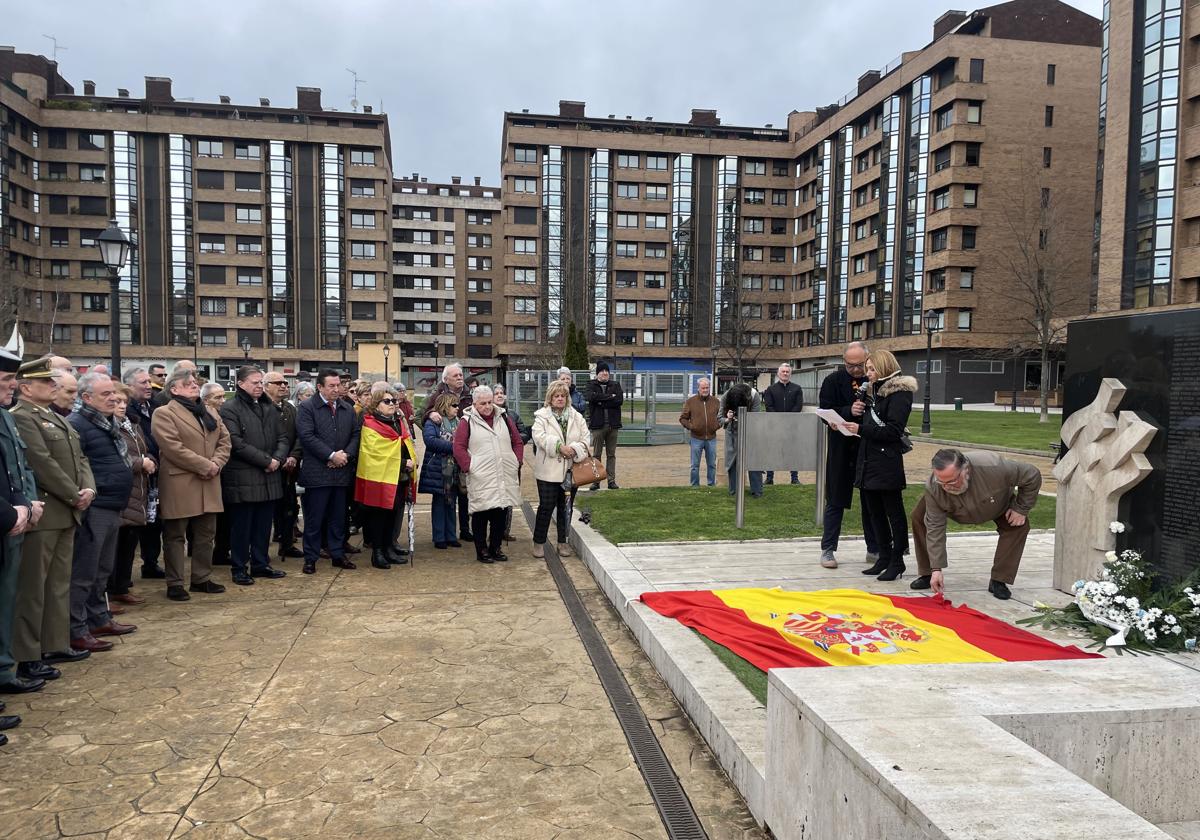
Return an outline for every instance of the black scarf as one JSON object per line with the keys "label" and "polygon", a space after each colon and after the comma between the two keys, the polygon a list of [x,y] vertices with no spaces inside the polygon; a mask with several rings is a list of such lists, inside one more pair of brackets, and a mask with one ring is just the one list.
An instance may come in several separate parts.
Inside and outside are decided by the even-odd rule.
{"label": "black scarf", "polygon": [[171,398],[184,407],[195,416],[202,427],[208,432],[212,432],[216,430],[216,421],[203,403],[199,400],[192,400],[181,396],[175,395]]}
{"label": "black scarf", "polygon": [[114,441],[114,445],[126,466],[130,466],[131,462],[126,442],[120,433],[119,427],[111,418],[102,414],[92,406],[84,401],[79,410],[79,414],[111,437]]}

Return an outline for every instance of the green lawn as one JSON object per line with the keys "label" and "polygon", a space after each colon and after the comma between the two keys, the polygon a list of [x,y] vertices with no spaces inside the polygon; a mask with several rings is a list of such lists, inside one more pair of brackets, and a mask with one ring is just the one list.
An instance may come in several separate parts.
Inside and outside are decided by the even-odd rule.
{"label": "green lawn", "polygon": [[[1049,453],[1049,444],[1059,442],[1061,430],[1061,415],[1051,415],[1046,423],[1038,423],[1039,414],[1035,411],[1012,412],[974,411],[950,411],[931,411],[931,436],[939,439],[1031,450]],[[909,431],[918,432],[921,425],[921,407],[915,404],[908,423]]]}
{"label": "green lawn", "polygon": [[751,693],[761,703],[766,707],[767,701],[767,674],[734,652],[693,630],[696,634]]}
{"label": "green lawn", "polygon": [[[734,500],[725,487],[672,487],[607,490],[596,493],[580,493],[575,506],[581,510],[591,510],[591,526],[612,543],[715,540],[782,539],[820,535],[821,527],[814,523],[815,489],[813,485],[777,485],[766,486],[763,498],[755,499],[747,495],[744,528],[736,529]],[[1040,497],[1031,514],[1031,526],[1036,529],[1054,528],[1055,515],[1054,497]],[[843,534],[861,534],[861,521],[856,512],[844,518]],[[912,511],[923,491],[921,486],[910,486],[905,493],[906,510]],[[992,530],[994,525],[968,526],[950,522],[950,531]]]}

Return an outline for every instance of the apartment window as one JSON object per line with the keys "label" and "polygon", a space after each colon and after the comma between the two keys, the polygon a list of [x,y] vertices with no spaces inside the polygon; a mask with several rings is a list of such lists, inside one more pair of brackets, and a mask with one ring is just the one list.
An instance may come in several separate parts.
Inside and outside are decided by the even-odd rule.
{"label": "apartment window", "polygon": [[55,277],[65,277],[69,276],[69,269],[70,263],[66,261],[60,261],[56,260],[51,262],[50,269],[50,276]]}
{"label": "apartment window", "polygon": [[351,211],[351,227],[357,229],[374,229],[376,226],[376,217],[374,212],[368,211]]}
{"label": "apartment window", "polygon": [[473,271],[490,271],[492,268],[492,258],[488,257],[468,256],[467,261],[467,269]]}
{"label": "apartment window", "polygon": [[[413,254],[409,256],[411,266],[418,267],[433,267],[433,256],[430,254]],[[352,258],[354,255],[352,252]]]}
{"label": "apartment window", "polygon": [[648,214],[645,215],[645,227],[648,229],[666,229],[667,225],[667,216],[664,214]]}
{"label": "apartment window", "polygon": [[867,267],[866,259],[865,255],[855,256],[853,263],[853,273],[857,274],[866,271]]}
{"label": "apartment window", "polygon": [[856,223],[854,227],[854,239],[857,241],[865,238],[868,234],[868,225],[866,220],[863,220]]}
{"label": "apartment window", "polygon": [[108,295],[102,294],[81,294],[81,310],[85,312],[108,312]]}
{"label": "apartment window", "polygon": [[196,170],[196,185],[198,189],[224,189],[225,183],[225,172],[218,170]]}
{"label": "apartment window", "polygon": [[960,309],[958,312],[958,330],[963,331],[971,331],[973,310],[965,309]]}
{"label": "apartment window", "polygon": [[636,169],[640,168],[640,155],[635,153],[618,153],[617,158],[617,168],[624,168]]}
{"label": "apartment window", "polygon": [[616,288],[636,288],[638,284],[637,277],[637,272],[633,271],[616,271],[614,283]]}
{"label": "apartment window", "polygon": [[49,236],[51,247],[69,247],[69,233],[68,229],[62,228],[51,228]]}
{"label": "apartment window", "polygon": [[[532,225],[537,223],[537,212],[536,208],[530,207],[513,207],[513,220],[514,224],[527,225]],[[491,225],[490,216],[488,216],[488,221],[481,224]],[[469,220],[467,224],[473,224]]]}
{"label": "apartment window", "polygon": [[967,104],[967,116],[966,121],[970,124],[979,124],[983,121],[981,119],[983,103],[979,101],[969,101]]}
{"label": "apartment window", "polygon": [[375,272],[351,272],[351,287],[357,289],[375,289],[377,286],[377,278]]}
{"label": "apartment window", "polygon": [[644,273],[644,284],[645,288],[654,288],[659,289],[665,287],[665,283],[666,277],[665,273],[651,272]]}
{"label": "apartment window", "polygon": [[102,150],[106,148],[106,135],[103,133],[87,132],[80,132],[79,137],[79,148],[82,150]]}
{"label": "apartment window", "polygon": [[635,317],[637,314],[637,305],[636,301],[616,301],[614,313],[619,317]]}
{"label": "apartment window", "polygon": [[359,179],[355,178],[350,180],[351,195],[357,197],[374,197],[376,194],[376,181],[369,179]]}
{"label": "apartment window", "polygon": [[766,191],[762,189],[746,189],[744,192],[744,203],[759,205],[765,204]]}
{"label": "apartment window", "polygon": [[636,183],[617,183],[617,198],[636,199],[639,197],[639,185]]}
{"label": "apartment window", "polygon": [[[376,243],[372,242],[352,241],[350,244],[350,255],[352,259],[376,259]],[[422,255],[427,257],[430,255]]]}
{"label": "apartment window", "polygon": [[934,172],[942,171],[950,165],[951,159],[951,150],[950,146],[944,146],[934,152]]}
{"label": "apartment window", "polygon": [[513,327],[513,340],[516,342],[535,342],[537,339],[537,331],[536,327]]}
{"label": "apartment window", "polygon": [[761,218],[745,218],[743,221],[743,231],[747,233],[763,233],[765,229],[765,220]]}
{"label": "apartment window", "polygon": [[237,252],[241,254],[260,254],[263,252],[262,237],[242,236],[236,238],[236,244]]}
{"label": "apartment window", "polygon": [[225,236],[219,235],[203,234],[199,236],[199,253],[206,253],[224,254],[226,250]]}
{"label": "apartment window", "polygon": [[258,268],[239,267],[237,270],[237,284],[244,286],[261,286],[263,282],[262,270]]}
{"label": "apartment window", "polygon": [[766,163],[762,160],[745,160],[743,164],[743,173],[746,175],[766,175]]}
{"label": "apartment window", "polygon": [[485,279],[471,279],[467,281],[467,289],[468,293],[490,293],[492,290],[492,281]]}
{"label": "apartment window", "polygon": [[239,223],[261,223],[262,219],[262,211],[261,207],[244,205],[236,205],[236,221]]}
{"label": "apartment window", "polygon": [[519,297],[514,299],[514,310],[515,314],[534,315],[537,311],[537,299],[533,297]]}
{"label": "apartment window", "polygon": [[218,141],[201,139],[196,141],[196,156],[201,157],[223,157],[223,141]]}
{"label": "apartment window", "polygon": [[262,302],[257,300],[237,300],[237,315],[240,317],[262,317]]}
{"label": "apartment window", "polygon": [[1001,360],[974,359],[959,359],[959,374],[987,375],[1004,374],[1005,362]]}
{"label": "apartment window", "polygon": [[79,199],[78,211],[80,215],[91,215],[108,216],[108,205],[107,198],[94,196],[81,196]]}
{"label": "apartment window", "polygon": [[973,268],[959,268],[959,289],[973,289],[974,271],[976,270]]}
{"label": "apartment window", "polygon": [[235,190],[242,192],[253,192],[262,190],[261,174],[256,172],[234,172],[234,179]]}
{"label": "apartment window", "polygon": [[63,195],[51,195],[47,197],[48,199],[48,209],[51,214],[60,215],[64,215],[68,214],[68,205],[67,196]]}
{"label": "apartment window", "polygon": [[226,346],[228,343],[228,338],[226,330],[222,329],[201,329],[201,344],[205,346]]}
{"label": "apartment window", "polygon": [[[472,212],[467,214],[467,223],[470,225],[482,225],[487,226],[492,224],[492,213],[476,213]],[[518,212],[518,218],[515,220],[519,223],[533,223],[533,221],[524,222],[521,220]],[[524,209],[533,209],[531,208],[514,208],[518,211]]]}
{"label": "apartment window", "polygon": [[223,316],[227,314],[227,299],[214,297],[200,297],[200,315]]}
{"label": "apartment window", "polygon": [[513,188],[515,193],[537,193],[537,179],[525,177],[513,177]]}
{"label": "apartment window", "polygon": [[642,341],[643,345],[661,346],[665,344],[665,330],[645,330],[642,334]]}
{"label": "apartment window", "polygon": [[948,236],[948,228],[941,228],[930,233],[930,250],[934,252],[945,250],[947,248]]}
{"label": "apartment window", "polygon": [[945,129],[953,124],[953,105],[940,109],[935,115],[935,130],[940,131]]}
{"label": "apartment window", "polygon": [[788,190],[771,190],[771,204],[774,206],[787,206],[788,202]]}
{"label": "apartment window", "polygon": [[1046,105],[1044,111],[1044,125],[1047,127],[1053,127],[1054,111],[1054,106]]}
{"label": "apartment window", "polygon": [[973,208],[977,206],[978,200],[978,185],[964,185],[963,190],[963,207],[968,208]]}
{"label": "apartment window", "polygon": [[763,275],[753,274],[748,275],[743,275],[742,280],[742,287],[744,290],[759,291],[763,290]]}
{"label": "apartment window", "polygon": [[202,264],[198,266],[198,278],[200,284],[217,285],[224,285],[226,282],[226,267],[218,265],[206,265]]}
{"label": "apartment window", "polygon": [[[492,305],[491,301],[468,301],[467,305],[466,314],[471,315],[492,315]],[[532,298],[523,298],[520,300],[529,301],[534,301],[533,308],[528,311],[531,313],[536,313],[536,299]],[[515,311],[521,311],[521,307],[517,306]],[[446,311],[453,311],[449,309]]]}
{"label": "apartment window", "polygon": [[82,262],[80,270],[80,276],[84,279],[107,279],[111,276],[108,269],[103,263],[97,262]]}
{"label": "apartment window", "polygon": [[934,292],[944,291],[945,287],[945,269],[937,269],[929,273],[927,287],[929,291]]}
{"label": "apartment window", "polygon": [[1056,64],[1047,64],[1046,77],[1046,84],[1050,86],[1055,85],[1056,79]]}
{"label": "apartment window", "polygon": [[417,245],[433,245],[433,231],[411,231],[411,243]]}
{"label": "apartment window", "polygon": [[537,238],[531,238],[513,237],[514,253],[521,254],[536,254]]}
{"label": "apartment window", "polygon": [[665,302],[659,301],[645,301],[643,305],[643,315],[646,317],[665,317]]}
{"label": "apartment window", "polygon": [[644,250],[644,254],[647,259],[665,259],[667,255],[667,247],[665,244],[645,243]]}
{"label": "apartment window", "polygon": [[668,159],[666,155],[646,155],[646,169],[654,171],[665,171],[668,167]]}
{"label": "apartment window", "polygon": [[261,146],[256,143],[235,143],[235,159],[256,160],[261,159]]}
{"label": "apartment window", "polygon": [[80,242],[79,244],[81,248],[93,248],[98,247],[98,237],[102,231],[94,230],[81,230],[79,232]]}
{"label": "apartment window", "polygon": [[467,325],[467,336],[483,337],[490,336],[492,335],[492,324],[481,324],[471,323]]}
{"label": "apartment window", "polygon": [[83,343],[88,344],[102,344],[109,342],[109,328],[106,326],[97,326],[85,325],[83,328]]}
{"label": "apartment window", "polygon": [[965,150],[965,166],[980,166],[981,144],[977,143],[967,143]]}
{"label": "apartment window", "polygon": [[102,165],[80,165],[79,170],[79,178],[81,182],[104,182],[106,179],[106,167]]}
{"label": "apartment window", "polygon": [[629,229],[638,227],[638,214],[634,213],[616,213],[616,227]]}
{"label": "apartment window", "polygon": [[851,305],[855,307],[860,307],[864,305],[864,289],[857,289],[852,292],[851,301]]}
{"label": "apartment window", "polygon": [[533,268],[515,268],[513,271],[513,283],[524,285],[535,285],[537,281],[537,270]]}
{"label": "apartment window", "polygon": [[772,276],[768,278],[769,288],[770,291],[776,291],[781,292],[785,290],[785,282],[786,278],[782,276]]}
{"label": "apartment window", "polygon": [[781,246],[779,247],[771,247],[769,254],[770,261],[774,263],[779,263],[786,262],[787,257],[786,253],[787,249]]}
{"label": "apartment window", "polygon": [[616,343],[619,345],[624,345],[628,346],[636,344],[636,331],[628,329],[618,329],[616,332]]}
{"label": "apartment window", "polygon": [[411,311],[416,313],[427,314],[432,314],[434,310],[434,305],[432,301],[413,301],[411,304]]}
{"label": "apartment window", "polygon": [[1052,159],[1052,147],[1043,147],[1043,168],[1050,168]]}
{"label": "apartment window", "polygon": [[468,234],[468,247],[477,248],[492,248],[492,238],[491,234]]}
{"label": "apartment window", "polygon": [[54,342],[59,343],[72,343],[72,330],[70,325],[55,325],[52,330],[52,337]]}
{"label": "apartment window", "polygon": [[969,72],[969,81],[973,83],[982,83],[984,80],[984,59],[970,59]]}
{"label": "apartment window", "polygon": [[514,146],[514,162],[518,163],[537,164],[537,147],[518,146]]}
{"label": "apartment window", "polygon": [[67,179],[68,175],[67,163],[59,162],[48,162],[45,168],[42,180],[53,181],[63,181]]}
{"label": "apartment window", "polygon": [[962,248],[965,250],[972,250],[976,248],[977,227],[971,226],[964,226],[962,229]]}
{"label": "apartment window", "polygon": [[415,208],[411,210],[411,219],[415,221],[433,221],[433,216],[431,209],[417,209]]}
{"label": "apartment window", "polygon": [[762,247],[752,246],[747,246],[743,248],[743,259],[747,261],[755,261],[759,262],[763,261],[764,255],[764,250]]}
{"label": "apartment window", "polygon": [[667,200],[667,185],[652,185],[645,185],[645,196],[646,200],[659,201],[663,201]]}
{"label": "apartment window", "polygon": [[934,211],[946,210],[949,206],[949,187],[944,187],[935,191],[932,195],[932,206]]}
{"label": "apartment window", "polygon": [[376,158],[374,150],[366,149],[350,149],[350,165],[374,166],[376,162]]}

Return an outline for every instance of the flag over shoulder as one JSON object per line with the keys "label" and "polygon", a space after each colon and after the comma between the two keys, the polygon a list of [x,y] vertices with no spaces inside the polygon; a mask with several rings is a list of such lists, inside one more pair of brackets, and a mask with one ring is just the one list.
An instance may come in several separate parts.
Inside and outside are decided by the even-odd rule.
{"label": "flag over shoulder", "polygon": [[[411,439],[406,433],[402,435],[392,428],[369,416],[363,422],[356,472],[355,501],[368,506],[389,509],[394,507],[403,454],[415,465],[415,454]],[[416,479],[415,472],[409,484],[410,498],[415,498]]]}
{"label": "flag over shoulder", "polygon": [[658,613],[677,620],[736,653],[763,671],[771,668],[840,665],[915,664],[1050,660],[1099,657],[1071,646],[1062,646],[963,605],[956,607],[943,598],[889,596],[848,589],[800,592],[778,589],[746,588],[722,590],[647,592],[640,599]]}

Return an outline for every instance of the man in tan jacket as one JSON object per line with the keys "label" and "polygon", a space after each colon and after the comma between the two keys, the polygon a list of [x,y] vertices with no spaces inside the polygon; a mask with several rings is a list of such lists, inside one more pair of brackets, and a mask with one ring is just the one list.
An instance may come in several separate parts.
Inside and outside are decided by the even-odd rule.
{"label": "man in tan jacket", "polygon": [[225,592],[224,587],[210,580],[217,514],[224,511],[219,473],[230,457],[231,441],[228,430],[215,411],[205,406],[199,399],[200,385],[193,370],[177,369],[168,379],[165,390],[171,398],[152,414],[152,433],[159,446],[161,466],[159,476],[159,515],[163,521],[167,595],[171,600],[184,601],[191,599],[183,584],[186,561],[185,543],[190,525],[192,556],[190,591],[214,594]]}
{"label": "man in tan jacket", "polygon": [[1034,465],[1008,459],[989,451],[941,449],[932,458],[932,476],[927,482],[924,495],[912,512],[911,521],[919,577],[910,585],[912,589],[933,589],[937,594],[944,591],[944,570],[947,565],[946,536],[947,518],[965,524],[995,523],[999,534],[988,591],[998,599],[1006,600],[1012,596],[1008,587],[1014,582],[1029,530],[1028,515],[1037,500],[1043,477]]}
{"label": "man in tan jacket", "polygon": [[684,404],[679,420],[681,425],[689,431],[690,461],[690,486],[699,487],[699,466],[702,452],[706,462],[708,486],[714,486],[716,470],[716,434],[720,424],[720,400],[711,394],[711,381],[707,378],[702,378],[697,381],[697,392],[688,398]]}

